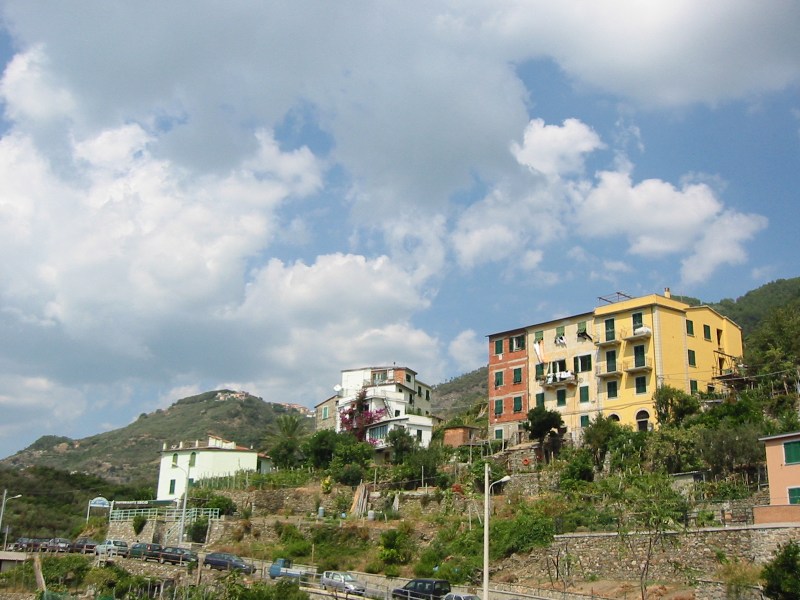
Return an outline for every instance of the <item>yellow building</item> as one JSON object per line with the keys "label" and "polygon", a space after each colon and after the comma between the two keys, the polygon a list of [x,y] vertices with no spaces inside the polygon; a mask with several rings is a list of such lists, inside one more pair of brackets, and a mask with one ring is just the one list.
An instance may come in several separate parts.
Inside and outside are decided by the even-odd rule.
{"label": "yellow building", "polygon": [[668,288],[662,296],[656,294],[635,298],[621,294],[605,299],[591,312],[489,335],[489,374],[490,432],[495,439],[507,439],[513,443],[523,440],[525,432],[520,429],[529,409],[539,405],[561,413],[569,437],[579,440],[581,430],[600,413],[641,430],[654,427],[655,419],[652,397],[658,386],[667,385],[691,393],[723,391],[725,376],[733,372],[743,352],[741,328],[708,306],[692,306],[671,298]]}

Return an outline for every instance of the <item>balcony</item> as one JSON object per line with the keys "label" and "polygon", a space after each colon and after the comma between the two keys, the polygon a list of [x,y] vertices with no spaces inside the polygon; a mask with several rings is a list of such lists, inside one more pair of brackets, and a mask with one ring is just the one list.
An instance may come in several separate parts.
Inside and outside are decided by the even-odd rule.
{"label": "balcony", "polygon": [[652,370],[652,362],[650,358],[645,356],[630,360],[623,361],[623,370],[627,373],[648,372]]}
{"label": "balcony", "polygon": [[652,336],[652,329],[646,326],[641,326],[634,329],[630,332],[625,331],[621,332],[621,337],[626,341],[634,341],[648,339]]}
{"label": "balcony", "polygon": [[622,371],[620,368],[619,362],[615,361],[616,362],[601,362],[597,363],[595,372],[597,376],[601,378],[618,377],[622,375]]}
{"label": "balcony", "polygon": [[570,371],[560,371],[562,372],[549,373],[542,379],[539,380],[542,387],[552,389],[560,387],[573,386],[577,384],[577,379],[574,373]]}
{"label": "balcony", "polygon": [[600,347],[608,347],[620,345],[621,340],[618,332],[612,331],[601,330],[595,332],[595,344]]}

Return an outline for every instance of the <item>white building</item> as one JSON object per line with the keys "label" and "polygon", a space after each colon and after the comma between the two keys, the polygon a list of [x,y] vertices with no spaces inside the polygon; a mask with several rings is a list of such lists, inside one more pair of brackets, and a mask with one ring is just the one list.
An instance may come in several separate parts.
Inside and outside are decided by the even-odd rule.
{"label": "white building", "polygon": [[341,385],[334,386],[338,397],[336,401],[338,416],[333,424],[337,432],[343,431],[342,416],[355,409],[359,393],[363,390],[367,391],[360,411],[371,411],[377,419],[367,426],[366,440],[373,445],[381,458],[387,449],[386,438],[390,430],[403,427],[423,447],[427,447],[431,441],[434,419],[431,415],[431,387],[418,380],[416,372],[406,367],[391,367],[369,367],[342,371]]}
{"label": "white building", "polygon": [[268,456],[259,453],[253,449],[240,446],[215,436],[209,436],[207,441],[182,442],[169,446],[165,443],[161,452],[157,500],[179,500],[183,495],[188,481],[190,485],[195,481],[208,478],[231,476],[242,471],[251,471],[259,473],[267,473],[272,469]]}

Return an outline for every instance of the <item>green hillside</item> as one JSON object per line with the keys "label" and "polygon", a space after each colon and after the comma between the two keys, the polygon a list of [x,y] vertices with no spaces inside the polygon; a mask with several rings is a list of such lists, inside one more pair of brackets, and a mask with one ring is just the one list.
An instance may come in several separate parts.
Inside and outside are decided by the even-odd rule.
{"label": "green hillside", "polygon": [[0,465],[19,468],[40,465],[62,470],[89,473],[117,483],[138,482],[145,485],[155,485],[158,472],[159,453],[164,443],[172,444],[182,440],[202,440],[213,434],[245,446],[263,447],[268,433],[277,417],[290,411],[284,406],[265,402],[261,399],[247,394],[238,394],[225,390],[208,392],[179,400],[168,408],[147,414],[143,412],[136,421],[125,427],[78,440],[55,436],[44,436],[25,449],[1,461]]}
{"label": "green hillside", "polygon": [[729,317],[741,327],[745,336],[753,332],[757,326],[769,313],[794,301],[800,299],[800,277],[789,279],[780,279],[757,288],[736,299],[724,299],[708,305],[722,314]]}

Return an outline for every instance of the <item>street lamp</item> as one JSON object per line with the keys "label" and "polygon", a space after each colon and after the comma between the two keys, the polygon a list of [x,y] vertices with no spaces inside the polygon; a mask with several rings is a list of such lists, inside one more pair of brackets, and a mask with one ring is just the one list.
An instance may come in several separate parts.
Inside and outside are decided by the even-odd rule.
{"label": "street lamp", "polygon": [[[7,489],[4,489],[3,493],[2,502],[0,505],[0,532],[2,532],[2,526],[5,508],[7,501],[15,499],[22,497],[22,493],[17,495],[9,497],[7,495]],[[5,550],[7,543],[7,539],[8,531],[5,532],[4,543],[2,549]]]}
{"label": "street lamp", "polygon": [[491,489],[495,484],[504,483],[510,480],[512,476],[508,475],[490,484],[490,467],[487,461],[485,467],[484,524],[484,540],[483,575],[483,600],[489,600],[489,530],[490,508],[490,497]]}
{"label": "street lamp", "polygon": [[180,522],[179,546],[183,546],[184,538],[185,518],[187,501],[189,488],[189,472],[191,468],[191,464],[185,469],[179,466],[175,463],[173,463],[171,468],[176,468],[182,471],[186,475],[184,492]]}

